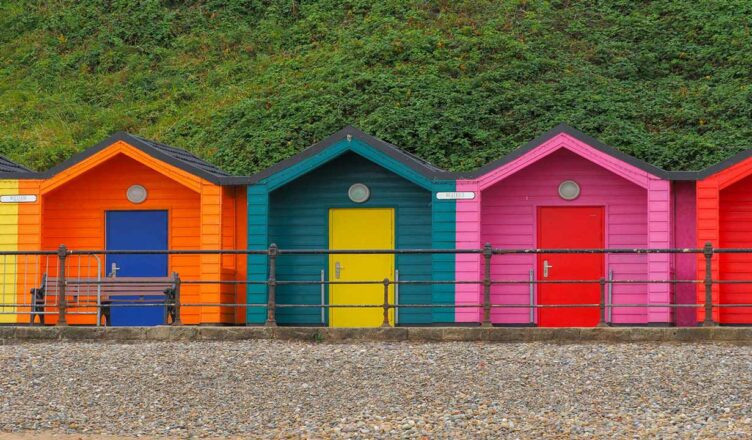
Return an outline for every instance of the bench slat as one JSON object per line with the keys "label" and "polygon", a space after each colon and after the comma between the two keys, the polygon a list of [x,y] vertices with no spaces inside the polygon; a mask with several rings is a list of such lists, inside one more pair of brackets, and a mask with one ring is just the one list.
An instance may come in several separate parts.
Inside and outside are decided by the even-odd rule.
{"label": "bench slat", "polygon": [[[166,297],[165,290],[175,288],[175,277],[121,277],[119,278],[103,278],[98,280],[94,278],[72,278],[67,281],[66,288],[66,297],[89,297],[96,298],[98,286],[100,293],[100,297],[108,300],[112,297],[127,296],[139,297],[151,301],[163,301]],[[48,296],[57,296],[59,292],[59,277],[48,277],[45,284],[46,292]],[[128,299],[121,302],[139,302],[143,299]]]}

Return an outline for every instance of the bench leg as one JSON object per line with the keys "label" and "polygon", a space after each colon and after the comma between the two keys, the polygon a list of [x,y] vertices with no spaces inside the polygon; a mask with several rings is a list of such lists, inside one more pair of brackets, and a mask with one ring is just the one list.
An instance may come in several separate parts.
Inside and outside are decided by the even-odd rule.
{"label": "bench leg", "polygon": [[39,319],[40,325],[44,325],[44,317],[43,308],[41,312],[40,313],[39,307],[35,306],[36,307],[33,307],[30,319],[30,325],[33,326],[35,325],[35,319],[38,315]]}
{"label": "bench leg", "polygon": [[171,301],[168,297],[168,301],[164,305],[164,324],[169,325],[175,325],[176,317],[175,310],[175,306],[171,304]]}

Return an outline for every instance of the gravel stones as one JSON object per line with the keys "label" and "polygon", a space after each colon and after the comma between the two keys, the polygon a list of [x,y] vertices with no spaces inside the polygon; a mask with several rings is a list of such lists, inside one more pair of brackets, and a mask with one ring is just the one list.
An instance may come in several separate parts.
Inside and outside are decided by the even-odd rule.
{"label": "gravel stones", "polygon": [[563,438],[578,437],[749,438],[752,434],[752,347],[703,344],[595,344],[385,343],[323,344],[261,340],[233,342],[190,342],[119,344],[109,343],[34,343],[0,346],[0,431],[12,432],[33,430],[65,433],[192,438],[214,437],[273,438]]}

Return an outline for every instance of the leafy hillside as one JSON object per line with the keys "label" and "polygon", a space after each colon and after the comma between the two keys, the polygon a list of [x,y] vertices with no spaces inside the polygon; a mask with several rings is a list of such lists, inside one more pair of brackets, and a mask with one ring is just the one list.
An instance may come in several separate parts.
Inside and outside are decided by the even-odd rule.
{"label": "leafy hillside", "polygon": [[716,2],[608,0],[566,1],[273,0],[135,1],[127,0],[37,1],[2,0],[0,12],[0,152],[31,167],[43,169],[121,129],[192,150],[231,171],[246,173],[260,170],[350,123],[451,170],[469,170],[509,151],[560,122],[566,122],[622,150],[668,169],[700,168],[752,145],[752,1],[736,0]]}

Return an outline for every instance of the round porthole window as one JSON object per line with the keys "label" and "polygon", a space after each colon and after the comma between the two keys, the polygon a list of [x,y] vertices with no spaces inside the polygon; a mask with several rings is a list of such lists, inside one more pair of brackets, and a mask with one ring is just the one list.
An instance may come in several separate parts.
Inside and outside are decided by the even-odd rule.
{"label": "round porthole window", "polygon": [[132,203],[137,204],[141,203],[145,201],[147,197],[147,191],[144,186],[138,185],[131,185],[127,190],[126,196],[128,200]]}
{"label": "round porthole window", "polygon": [[348,192],[348,196],[350,200],[356,203],[364,203],[369,199],[370,195],[370,191],[368,187],[364,184],[360,183],[355,183],[349,188]]}
{"label": "round porthole window", "polygon": [[558,190],[559,195],[562,199],[567,200],[573,200],[580,196],[580,187],[575,181],[571,180],[567,180],[560,183]]}

